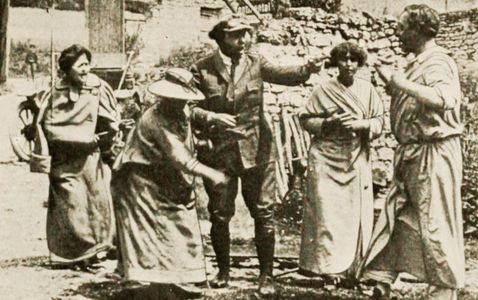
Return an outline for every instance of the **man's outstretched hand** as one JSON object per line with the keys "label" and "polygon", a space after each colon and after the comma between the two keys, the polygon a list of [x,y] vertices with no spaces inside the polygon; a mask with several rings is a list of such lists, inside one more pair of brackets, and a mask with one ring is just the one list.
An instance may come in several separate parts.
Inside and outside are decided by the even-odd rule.
{"label": "man's outstretched hand", "polygon": [[311,58],[309,59],[306,65],[307,68],[311,74],[313,73],[317,73],[321,71],[323,66],[325,62],[328,57],[326,56],[325,56],[318,58],[319,57]]}

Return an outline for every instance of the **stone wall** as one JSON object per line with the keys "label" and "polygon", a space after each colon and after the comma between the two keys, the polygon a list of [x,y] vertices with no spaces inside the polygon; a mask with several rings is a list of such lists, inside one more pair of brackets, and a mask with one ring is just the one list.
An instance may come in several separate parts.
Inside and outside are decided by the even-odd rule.
{"label": "stone wall", "polygon": [[446,13],[447,14],[441,14],[441,29],[437,38],[438,42],[443,46],[451,51],[458,64],[464,67],[471,61],[476,62],[478,61],[478,8],[470,10]]}
{"label": "stone wall", "polygon": [[[357,43],[368,51],[368,63],[360,70],[357,75],[374,83],[387,111],[385,118],[386,122],[384,132],[380,138],[374,141],[372,154],[373,160],[374,182],[377,186],[387,187],[391,179],[393,170],[392,162],[394,149],[396,142],[390,131],[388,110],[390,105],[390,97],[385,92],[383,83],[375,72],[372,66],[378,62],[399,68],[403,68],[407,62],[399,46],[399,41],[396,34],[397,24],[396,18],[388,16],[376,18],[365,12],[345,15],[328,14],[322,11],[309,8],[293,9],[290,19],[271,20],[268,27],[258,33],[258,51],[274,62],[280,64],[295,64],[305,62],[306,58],[326,55],[334,45],[346,40]],[[452,54],[463,69],[478,58],[478,35],[477,31],[478,19],[478,9],[468,11],[442,14],[442,29],[437,39],[440,44],[450,49]],[[312,78],[305,87],[279,87],[272,85],[266,86],[266,98],[272,106],[289,106],[299,101],[306,102],[315,83],[335,74],[336,70],[332,69],[324,69],[319,75]]]}
{"label": "stone wall", "polygon": [[347,9],[354,9],[358,11],[366,11],[376,16],[387,14],[398,16],[406,6],[413,4],[426,4],[435,9],[440,13],[445,12],[464,10],[472,9],[478,7],[478,0],[404,0],[397,1],[389,0],[380,1],[362,0],[342,0],[342,8]]}

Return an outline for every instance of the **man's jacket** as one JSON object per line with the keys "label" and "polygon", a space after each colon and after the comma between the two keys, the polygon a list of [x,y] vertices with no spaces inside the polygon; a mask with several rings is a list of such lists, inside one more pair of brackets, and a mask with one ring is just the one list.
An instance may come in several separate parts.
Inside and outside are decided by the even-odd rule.
{"label": "man's jacket", "polygon": [[[213,149],[208,155],[209,159],[206,163],[221,161],[224,156],[233,155],[232,150],[237,142],[240,158],[245,169],[274,160],[276,151],[273,141],[272,131],[264,116],[263,89],[263,81],[277,84],[290,85],[298,85],[308,80],[310,73],[306,66],[276,66],[267,61],[263,56],[256,54],[246,54],[243,71],[235,75],[236,80],[232,83],[229,73],[218,50],[215,53],[197,62],[192,68],[197,86],[206,96],[206,100],[198,102],[197,106],[193,107],[192,121],[194,125],[201,129],[206,137],[212,141]],[[211,126],[208,121],[209,112],[230,114],[235,116],[237,124],[233,130],[227,130]],[[233,92],[227,88],[233,83]]]}

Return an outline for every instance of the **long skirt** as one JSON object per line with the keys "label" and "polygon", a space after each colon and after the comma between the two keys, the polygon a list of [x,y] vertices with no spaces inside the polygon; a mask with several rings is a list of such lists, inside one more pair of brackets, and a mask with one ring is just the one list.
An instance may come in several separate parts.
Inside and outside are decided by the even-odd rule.
{"label": "long skirt", "polygon": [[304,215],[299,265],[302,270],[318,274],[342,274],[346,272],[348,276],[353,276],[356,271],[360,257],[367,247],[371,237],[373,225],[373,201],[371,164],[365,151],[361,153],[351,167],[346,170],[339,169],[332,166],[324,155],[313,145],[310,150],[309,156],[306,197],[304,201]]}
{"label": "long skirt", "polygon": [[87,155],[58,158],[54,161],[50,175],[50,182],[47,221],[47,240],[52,263],[66,264],[79,262],[90,258],[101,252],[111,248],[115,227],[110,189],[111,172],[108,166],[102,163],[99,150]]}
{"label": "long skirt", "polygon": [[126,279],[130,280],[160,283],[183,283],[202,282],[206,280],[206,276],[201,236],[195,203],[191,198],[178,200],[174,200],[160,192],[164,187],[164,180],[148,167],[131,164],[125,166],[113,176],[113,189],[114,203],[117,221],[120,256],[120,266]]}
{"label": "long skirt", "polygon": [[461,200],[462,162],[460,141],[459,137],[451,137],[442,141],[420,145],[416,144],[401,145],[397,148],[395,158],[395,174],[390,193],[376,225],[370,245],[361,272],[367,278],[388,282],[392,282],[400,272],[406,272],[431,285],[453,289],[464,287],[465,268]]}

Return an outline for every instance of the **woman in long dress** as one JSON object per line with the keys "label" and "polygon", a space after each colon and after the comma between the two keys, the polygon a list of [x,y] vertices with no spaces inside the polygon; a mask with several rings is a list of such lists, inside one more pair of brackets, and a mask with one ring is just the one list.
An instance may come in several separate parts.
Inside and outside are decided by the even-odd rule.
{"label": "woman in long dress", "polygon": [[206,274],[201,237],[193,191],[195,176],[202,176],[214,182],[217,188],[228,182],[228,176],[201,163],[194,157],[192,136],[189,118],[188,100],[204,100],[204,95],[193,86],[192,73],[182,69],[175,68],[167,71],[164,79],[151,85],[149,91],[161,99],[144,112],[129,136],[123,151],[118,158],[113,179],[113,189],[120,247],[120,267],[126,280],[143,281],[162,285],[206,282]]}
{"label": "woman in long dress", "polygon": [[91,53],[88,49],[75,44],[62,51],[59,60],[59,66],[62,74],[42,100],[40,109],[36,122],[37,133],[31,164],[31,171],[48,173],[50,181],[47,220],[47,239],[51,262],[59,265],[89,267],[90,263],[96,260],[96,254],[113,248],[112,243],[115,227],[110,189],[111,169],[103,162],[101,149],[111,145],[118,131],[119,117],[114,96],[109,85],[98,77],[90,72]]}
{"label": "woman in long dress", "polygon": [[354,44],[346,42],[336,46],[331,52],[331,66],[338,66],[339,73],[337,77],[321,82],[311,96],[301,117],[304,128],[312,134],[312,142],[309,152],[306,191],[300,260],[300,267],[303,274],[328,275],[337,281],[354,274],[358,259],[370,241],[373,224],[373,205],[372,174],[369,142],[380,135],[383,125],[383,105],[371,83],[355,76],[358,67],[363,66],[366,60],[366,53]]}

